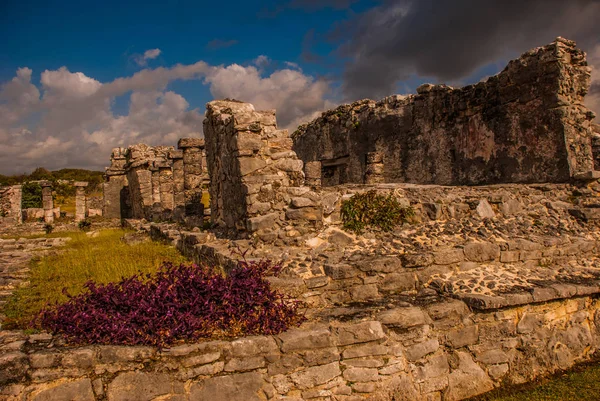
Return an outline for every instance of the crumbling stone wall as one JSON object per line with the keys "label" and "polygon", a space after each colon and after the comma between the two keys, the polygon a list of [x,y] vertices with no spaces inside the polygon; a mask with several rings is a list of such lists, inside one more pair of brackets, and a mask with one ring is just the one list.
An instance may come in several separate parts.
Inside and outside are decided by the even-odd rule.
{"label": "crumbling stone wall", "polygon": [[450,185],[466,185],[498,183],[564,182],[579,176],[593,176],[594,165],[591,146],[593,113],[582,104],[590,84],[590,71],[583,52],[571,41],[559,37],[555,42],[528,52],[510,63],[501,73],[475,85],[454,89],[445,85],[421,85],[416,95],[388,97],[380,101],[364,100],[326,112],[316,120],[300,127],[293,135],[295,152],[305,162],[322,162],[322,182],[324,186],[346,183],[401,182]]}
{"label": "crumbling stone wall", "polygon": [[197,138],[182,138],[179,142],[179,150],[175,150],[174,147],[160,146],[153,147],[143,144],[132,145],[127,148],[114,148],[111,157],[111,166],[106,169],[104,188],[104,215],[110,218],[142,218],[153,221],[162,220],[173,220],[182,221],[189,217],[198,217],[197,225],[201,225],[204,212],[202,201],[202,187],[207,181],[206,167],[202,162],[204,155],[204,140]]}
{"label": "crumbling stone wall", "polygon": [[21,185],[13,185],[15,186],[0,187],[0,224],[18,224],[22,223],[22,210],[21,206],[22,200],[22,189]]}
{"label": "crumbling stone wall", "polygon": [[208,102],[204,130],[206,145],[208,170],[210,178],[211,217],[214,224],[237,235],[246,235],[257,232],[266,240],[276,239],[283,227],[290,236],[300,235],[301,226],[315,224],[322,219],[318,203],[318,194],[312,192],[309,187],[304,186],[303,164],[291,149],[292,142],[286,130],[277,130],[275,111],[256,111],[252,104],[231,100]]}
{"label": "crumbling stone wall", "polygon": [[489,391],[503,383],[521,383],[587,359],[599,346],[598,325],[599,301],[591,296],[581,296],[570,299],[514,308],[473,312],[461,301],[451,300],[415,306],[405,305],[373,312],[361,320],[345,321],[332,317],[332,322],[317,322],[274,336],[255,336],[226,341],[211,341],[177,346],[163,350],[143,346],[131,347],[107,346],[61,347],[60,339],[44,334],[25,335],[21,332],[6,332],[0,339],[0,394],[6,401],[69,399],[86,400],[126,400],[135,395],[164,399],[243,401],[273,399],[307,400],[312,399],[425,401],[430,400],[458,401]]}

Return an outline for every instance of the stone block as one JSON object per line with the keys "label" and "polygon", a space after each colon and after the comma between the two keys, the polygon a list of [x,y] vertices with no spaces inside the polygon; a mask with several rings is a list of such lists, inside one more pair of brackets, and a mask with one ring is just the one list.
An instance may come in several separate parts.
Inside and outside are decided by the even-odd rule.
{"label": "stone block", "polygon": [[120,374],[108,385],[107,396],[109,401],[150,401],[158,397],[174,393],[182,394],[184,391],[183,383],[175,381],[168,374],[135,372],[126,372]]}
{"label": "stone block", "polygon": [[[42,387],[41,391],[37,391],[30,399],[33,401],[94,401],[95,399],[90,379],[86,378],[82,378],[74,381],[62,380],[52,383],[46,384]],[[115,398],[114,401],[124,400],[124,398]],[[134,400],[134,398],[128,398],[128,400]]]}
{"label": "stone block", "polygon": [[449,384],[447,392],[445,394],[445,400],[452,401],[458,401],[490,391],[494,388],[493,382],[481,368],[475,363],[467,352],[457,351],[455,354],[458,360],[458,367],[449,376]]}
{"label": "stone block", "polygon": [[405,353],[407,360],[413,362],[419,360],[427,355],[435,352],[439,349],[440,345],[437,339],[433,339],[420,343],[418,343],[407,348]]}
{"label": "stone block", "polygon": [[384,311],[378,314],[377,317],[378,321],[387,326],[403,329],[407,329],[413,327],[425,325],[431,323],[431,319],[427,315],[420,307],[407,307],[405,308],[397,308]]}
{"label": "stone block", "polygon": [[193,383],[190,388],[189,396],[189,400],[233,401],[262,401],[263,398],[261,389],[264,383],[261,374],[252,372],[253,373],[244,373],[210,378],[205,380]]}
{"label": "stone block", "polygon": [[278,337],[281,342],[281,348],[282,352],[286,353],[294,351],[317,348],[330,347],[334,345],[331,332],[326,328],[320,328],[311,330],[301,329],[291,329],[278,335]]}
{"label": "stone block", "polygon": [[368,321],[366,322],[351,324],[333,328],[334,333],[337,335],[337,345],[349,345],[374,341],[386,338],[386,336],[380,322],[376,321]]}
{"label": "stone block", "polygon": [[465,246],[464,251],[465,256],[468,261],[479,262],[484,262],[498,260],[500,256],[500,249],[498,245],[490,243],[470,243]]}
{"label": "stone block", "polygon": [[328,382],[341,375],[341,371],[338,362],[334,362],[329,364],[318,366],[310,367],[294,373],[290,375],[290,378],[299,389],[308,389]]}

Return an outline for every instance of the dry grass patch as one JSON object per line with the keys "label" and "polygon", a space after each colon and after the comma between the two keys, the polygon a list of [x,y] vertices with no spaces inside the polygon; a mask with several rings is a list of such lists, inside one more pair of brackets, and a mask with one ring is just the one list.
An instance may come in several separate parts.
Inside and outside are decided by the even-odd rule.
{"label": "dry grass patch", "polygon": [[30,285],[16,290],[4,309],[7,319],[3,328],[27,328],[30,322],[45,305],[65,302],[69,297],[65,294],[75,295],[80,294],[84,289],[83,285],[90,280],[100,284],[118,281],[122,278],[131,276],[137,273],[155,273],[164,260],[178,264],[187,261],[175,248],[155,242],[145,242],[129,246],[120,240],[127,231],[116,229],[100,231],[98,237],[90,238],[84,233],[60,233],[61,237],[67,235],[73,238],[59,253],[32,261]]}

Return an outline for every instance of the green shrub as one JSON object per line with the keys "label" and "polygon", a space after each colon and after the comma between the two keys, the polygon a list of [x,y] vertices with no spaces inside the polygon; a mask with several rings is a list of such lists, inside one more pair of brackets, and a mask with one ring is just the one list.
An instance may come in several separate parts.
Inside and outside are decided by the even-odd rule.
{"label": "green shrub", "polygon": [[365,193],[357,194],[348,200],[343,202],[341,210],[341,216],[344,228],[359,234],[367,227],[380,229],[384,231],[390,231],[395,227],[400,224],[407,221],[414,213],[411,207],[402,207],[394,196],[390,194],[387,196],[378,194],[374,189]]}
{"label": "green shrub", "polygon": [[42,208],[42,188],[39,183],[33,182],[27,182],[22,185],[22,209],[33,208]]}
{"label": "green shrub", "polygon": [[78,228],[82,231],[88,231],[91,227],[91,221],[87,220],[89,219],[85,219],[78,222]]}
{"label": "green shrub", "polygon": [[47,222],[44,226],[45,233],[48,234],[52,233],[54,229],[54,226],[52,224],[48,223]]}

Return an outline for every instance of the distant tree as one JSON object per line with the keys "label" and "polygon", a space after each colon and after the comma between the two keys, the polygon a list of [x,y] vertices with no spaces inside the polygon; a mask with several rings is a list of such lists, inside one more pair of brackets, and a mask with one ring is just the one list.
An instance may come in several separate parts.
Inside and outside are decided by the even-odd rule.
{"label": "distant tree", "polygon": [[51,180],[54,178],[52,173],[48,170],[42,167],[38,167],[30,174],[29,179],[32,180]]}
{"label": "distant tree", "polygon": [[42,187],[38,183],[34,182],[25,182],[22,187],[22,209],[31,208],[42,208]]}

